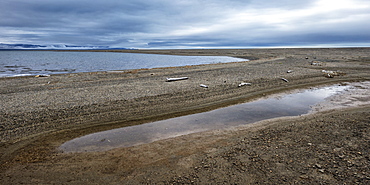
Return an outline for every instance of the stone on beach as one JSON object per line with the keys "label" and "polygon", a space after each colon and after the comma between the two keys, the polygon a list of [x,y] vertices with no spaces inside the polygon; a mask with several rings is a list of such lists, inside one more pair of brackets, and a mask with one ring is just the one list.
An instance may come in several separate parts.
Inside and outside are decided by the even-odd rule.
{"label": "stone on beach", "polygon": [[245,82],[241,83],[237,86],[239,87],[244,86],[251,86],[251,83],[243,83]]}
{"label": "stone on beach", "polygon": [[289,82],[287,79],[283,78],[280,79],[284,80],[282,81]]}
{"label": "stone on beach", "polygon": [[208,86],[203,84],[200,84],[200,87],[207,88],[208,88]]}
{"label": "stone on beach", "polygon": [[173,81],[186,80],[189,78],[187,77],[179,77],[175,78],[166,78],[166,81],[169,82]]}

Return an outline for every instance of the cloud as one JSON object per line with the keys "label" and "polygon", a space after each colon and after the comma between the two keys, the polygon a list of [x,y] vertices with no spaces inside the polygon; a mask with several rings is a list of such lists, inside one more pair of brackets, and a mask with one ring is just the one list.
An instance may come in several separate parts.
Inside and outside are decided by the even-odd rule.
{"label": "cloud", "polygon": [[1,0],[0,5],[0,43],[51,44],[84,45],[100,45],[116,47],[156,48],[161,47],[177,48],[186,47],[237,47],[260,46],[283,46],[328,44],[339,45],[358,43],[362,45],[370,44],[370,37],[368,20],[370,20],[370,2],[363,0],[326,0],[304,1],[284,0],[280,1],[270,0],[261,1],[257,0],[233,0],[229,1],[213,0],[180,0],[176,1],[164,0],[151,1],[141,0],[129,0],[121,1],[107,0],[103,1],[73,0],[56,1],[44,0]]}

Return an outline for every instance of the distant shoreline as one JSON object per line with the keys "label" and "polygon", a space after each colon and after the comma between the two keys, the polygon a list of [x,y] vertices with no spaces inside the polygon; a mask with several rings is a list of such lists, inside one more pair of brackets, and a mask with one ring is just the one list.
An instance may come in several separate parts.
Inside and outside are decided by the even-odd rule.
{"label": "distant shoreline", "polygon": [[21,48],[17,49],[11,48],[10,49],[4,48],[0,48],[0,51],[7,50],[14,50],[35,51],[85,51],[102,51],[106,52],[113,51],[123,51],[121,52],[130,51],[166,51],[187,50],[246,50],[267,49],[355,49],[370,48],[370,47],[356,46],[351,47],[345,46],[342,47],[338,46],[335,46],[331,47],[259,47],[239,48],[202,48],[204,49],[197,48],[177,49],[171,49],[165,48],[161,49],[137,48],[112,48],[92,49],[45,49],[25,48]]}

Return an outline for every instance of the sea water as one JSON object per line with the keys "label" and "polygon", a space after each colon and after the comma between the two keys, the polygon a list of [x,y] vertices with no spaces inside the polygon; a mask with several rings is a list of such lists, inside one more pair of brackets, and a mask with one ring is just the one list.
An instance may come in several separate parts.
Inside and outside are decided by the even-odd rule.
{"label": "sea water", "polygon": [[220,63],[246,61],[247,59],[236,58],[223,56],[181,56],[169,55],[147,54],[124,53],[112,52],[69,52],[65,51],[61,52],[55,51],[18,51],[0,51],[0,77],[25,76],[44,74],[48,75],[66,73],[91,72],[115,70],[122,70],[148,68],[167,67]]}

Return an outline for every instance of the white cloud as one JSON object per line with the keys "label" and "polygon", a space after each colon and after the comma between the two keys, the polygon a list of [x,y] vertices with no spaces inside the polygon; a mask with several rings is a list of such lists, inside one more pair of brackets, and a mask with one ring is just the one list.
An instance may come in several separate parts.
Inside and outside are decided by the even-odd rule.
{"label": "white cloud", "polygon": [[205,0],[201,1],[191,0],[172,1],[168,0],[149,1],[143,0],[127,0],[123,2],[110,0],[99,2],[80,0],[53,1],[41,0],[28,1],[24,0],[2,0],[0,4],[0,28],[1,32],[0,42],[14,43],[18,42],[40,44],[72,44],[82,45],[87,44],[119,46],[124,47],[216,47],[249,46],[258,45],[275,46],[287,44],[295,45],[302,44],[312,45],[327,41],[327,44],[345,44],[334,40],[344,40],[348,42],[362,44],[370,43],[370,37],[368,20],[370,20],[370,2],[365,0],[306,0],[302,1],[288,0],[268,0],[264,1],[252,0],[248,1],[240,0],[223,1],[219,0]]}

